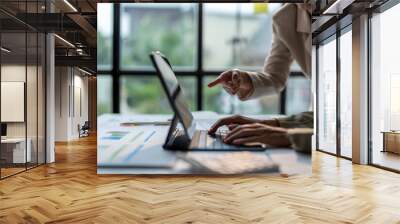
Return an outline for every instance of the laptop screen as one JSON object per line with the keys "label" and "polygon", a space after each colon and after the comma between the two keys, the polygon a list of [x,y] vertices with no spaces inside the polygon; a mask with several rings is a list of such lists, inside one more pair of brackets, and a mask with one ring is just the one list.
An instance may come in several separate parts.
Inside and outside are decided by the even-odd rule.
{"label": "laptop screen", "polygon": [[193,116],[188,106],[186,98],[171,67],[165,58],[158,52],[152,52],[151,57],[160,77],[162,83],[166,91],[171,104],[178,116],[182,123],[187,134],[192,138],[194,127]]}
{"label": "laptop screen", "polygon": [[155,62],[158,67],[159,71],[162,76],[164,82],[168,90],[169,95],[171,95],[171,97],[176,90],[179,84],[177,79],[171,67],[168,63],[160,54],[154,53],[154,58]]}

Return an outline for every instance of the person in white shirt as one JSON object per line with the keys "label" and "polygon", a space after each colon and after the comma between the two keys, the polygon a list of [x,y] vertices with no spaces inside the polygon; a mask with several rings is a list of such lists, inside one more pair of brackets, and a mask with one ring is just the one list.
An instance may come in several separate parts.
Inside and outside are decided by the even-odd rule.
{"label": "person in white shirt", "polygon": [[[290,67],[294,60],[297,62],[306,77],[310,79],[311,73],[311,22],[312,4],[306,3],[302,4],[286,4],[273,15],[273,41],[269,56],[265,61],[263,71],[259,72],[253,72],[234,69],[223,72],[218,78],[207,85],[211,88],[217,85],[222,85],[225,90],[231,95],[235,95],[241,100],[253,99],[261,96],[280,92],[285,88],[290,71]],[[220,127],[224,125],[228,126],[230,130],[224,141],[231,144],[243,144],[252,142],[256,142],[279,147],[292,147],[300,151],[311,152],[311,139],[313,124],[313,112],[305,112],[300,114],[282,118],[270,120],[258,120],[236,115],[221,119],[210,128],[209,133],[212,134]]]}

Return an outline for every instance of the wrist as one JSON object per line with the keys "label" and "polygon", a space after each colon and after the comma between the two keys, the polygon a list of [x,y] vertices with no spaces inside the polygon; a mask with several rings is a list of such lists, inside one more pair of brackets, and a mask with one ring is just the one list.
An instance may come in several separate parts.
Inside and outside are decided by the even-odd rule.
{"label": "wrist", "polygon": [[240,71],[240,88],[239,93],[241,94],[238,94],[239,99],[243,101],[248,99],[252,96],[254,91],[254,87],[253,82],[251,77],[251,73],[247,71]]}
{"label": "wrist", "polygon": [[279,127],[279,121],[278,123],[277,119],[272,119],[270,120],[264,120],[262,123],[266,125],[272,126]]}

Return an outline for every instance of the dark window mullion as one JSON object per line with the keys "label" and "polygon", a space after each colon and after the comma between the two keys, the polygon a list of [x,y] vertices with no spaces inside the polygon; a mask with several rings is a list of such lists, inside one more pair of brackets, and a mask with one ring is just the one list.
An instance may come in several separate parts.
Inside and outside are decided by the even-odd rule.
{"label": "dark window mullion", "polygon": [[[2,54],[0,51],[0,125],[2,124],[1,119],[1,109],[2,111],[1,104],[1,80],[2,74],[1,70],[2,66]],[[0,47],[2,47],[2,23],[0,23]],[[0,159],[0,181],[2,178],[2,162],[1,162],[2,160]],[[2,144],[0,144],[0,158],[3,158],[1,156],[2,148]]]}
{"label": "dark window mullion", "polygon": [[202,110],[203,106],[203,5],[202,3],[198,3],[198,31],[197,36],[198,34],[197,41],[197,110]]}
{"label": "dark window mullion", "polygon": [[316,145],[316,150],[319,150],[319,108],[319,66],[319,44],[317,44],[315,48],[315,70],[316,74],[315,81],[315,102],[315,109],[314,116],[316,116],[315,123],[315,131],[316,135],[315,139]]}
{"label": "dark window mullion", "polygon": [[112,73],[112,112],[115,113],[119,113],[120,111],[120,102],[119,104],[120,98],[120,5],[119,3],[115,3],[113,9],[114,24],[113,29],[113,50]]}
{"label": "dark window mullion", "polygon": [[336,152],[337,156],[341,157],[341,108],[340,110],[341,96],[340,86],[341,80],[341,73],[340,52],[340,42],[341,32],[338,26],[336,34]]}

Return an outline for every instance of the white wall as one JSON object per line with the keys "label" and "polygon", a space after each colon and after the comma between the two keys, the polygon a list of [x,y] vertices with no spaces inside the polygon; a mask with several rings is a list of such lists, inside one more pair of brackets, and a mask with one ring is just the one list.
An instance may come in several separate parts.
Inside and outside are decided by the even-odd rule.
{"label": "white wall", "polygon": [[[7,126],[7,137],[12,138],[24,138],[25,134],[29,140],[32,158],[32,162],[36,162],[37,157],[39,160],[39,164],[44,162],[45,139],[44,138],[45,134],[44,125],[45,127],[44,108],[44,79],[43,81],[44,76],[41,66],[37,67],[28,65],[28,66],[17,64],[3,64],[1,67],[1,82],[24,82],[26,86],[26,107],[25,102],[20,112],[25,113],[26,111],[26,120],[22,122],[6,122]],[[12,113],[12,108],[8,107],[2,107],[1,109],[3,113],[5,112]],[[7,96],[2,95],[2,98]]]}
{"label": "white wall", "polygon": [[55,108],[56,129],[55,136],[55,141],[67,141],[79,138],[78,125],[83,125],[88,119],[88,77],[86,76],[76,68],[68,67],[56,67],[56,75]]}

